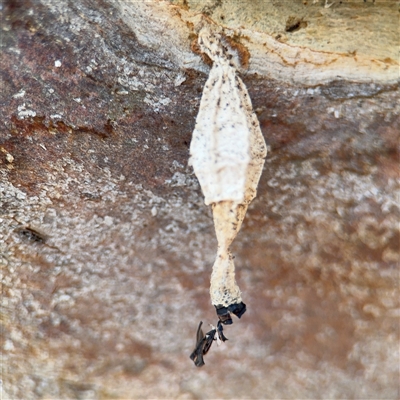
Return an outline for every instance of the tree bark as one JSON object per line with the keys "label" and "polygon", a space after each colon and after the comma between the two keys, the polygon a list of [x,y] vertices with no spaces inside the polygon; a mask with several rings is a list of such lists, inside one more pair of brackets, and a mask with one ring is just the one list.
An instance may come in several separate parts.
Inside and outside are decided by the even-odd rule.
{"label": "tree bark", "polygon": [[[0,136],[0,260],[3,278],[2,297],[3,399],[139,398],[398,398],[399,280],[399,178],[398,4],[394,2],[325,2],[163,1],[141,2],[95,0],[23,1],[8,0],[1,7],[2,26]],[[241,78],[247,87],[269,150],[258,190],[233,246],[237,278],[248,312],[224,332],[230,340],[211,349],[200,374],[189,359],[199,321],[215,324],[215,311],[209,301],[209,279],[217,248],[211,213],[188,161],[190,143],[202,91],[210,66],[196,47],[196,22],[202,17],[221,27],[237,53]]]}

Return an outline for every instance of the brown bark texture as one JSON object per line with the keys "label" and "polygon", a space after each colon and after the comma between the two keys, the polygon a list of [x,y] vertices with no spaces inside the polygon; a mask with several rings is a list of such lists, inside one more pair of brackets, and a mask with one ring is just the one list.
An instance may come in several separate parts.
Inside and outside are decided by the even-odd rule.
{"label": "brown bark texture", "polygon": [[[163,1],[140,2],[109,0],[6,0],[1,4],[0,224],[2,387],[4,399],[270,399],[287,398],[398,399],[399,394],[399,166],[400,99],[398,80],[393,72],[398,63],[393,27],[400,13],[396,2],[298,1],[242,2],[243,15],[236,14],[237,1]],[[223,331],[229,341],[211,348],[201,370],[188,358],[194,347],[197,326],[202,319],[205,332],[217,319],[209,297],[210,274],[217,246],[211,213],[188,161],[190,141],[209,65],[196,48],[195,15],[225,26],[243,64],[239,73],[248,90],[269,150],[257,192],[232,248],[238,282],[248,311]]]}

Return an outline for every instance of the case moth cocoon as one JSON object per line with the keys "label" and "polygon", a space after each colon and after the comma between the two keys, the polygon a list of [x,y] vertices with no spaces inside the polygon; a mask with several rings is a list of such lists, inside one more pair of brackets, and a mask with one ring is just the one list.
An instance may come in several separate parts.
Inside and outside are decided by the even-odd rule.
{"label": "case moth cocoon", "polygon": [[[198,179],[205,197],[205,205],[212,205],[214,222],[218,243],[218,251],[211,278],[210,292],[212,304],[216,306],[220,320],[226,323],[233,323],[227,316],[230,310],[240,317],[245,310],[245,305],[239,309],[231,306],[242,304],[241,293],[235,279],[235,268],[229,247],[239,231],[249,204],[256,195],[256,191],[266,155],[266,145],[246,87],[236,73],[229,47],[223,43],[223,37],[218,33],[213,32],[206,26],[199,31],[199,43],[201,50],[214,61],[204,88],[190,148],[190,162]],[[218,312],[221,308],[226,311]],[[224,312],[226,316],[221,318]]]}

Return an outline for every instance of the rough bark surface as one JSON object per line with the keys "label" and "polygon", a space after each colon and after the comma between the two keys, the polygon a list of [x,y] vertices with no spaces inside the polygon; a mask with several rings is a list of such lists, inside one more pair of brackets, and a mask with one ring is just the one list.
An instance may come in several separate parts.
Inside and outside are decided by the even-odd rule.
{"label": "rough bark surface", "polygon": [[[187,164],[191,137],[208,66],[191,46],[196,35],[184,14],[199,11],[189,2],[147,2],[131,15],[135,2],[95,0],[25,1],[8,0],[1,4],[0,212],[0,261],[2,268],[2,375],[4,399],[107,399],[314,398],[395,399],[399,397],[399,168],[400,96],[390,68],[393,59],[387,60],[388,78],[372,66],[370,83],[360,66],[358,80],[324,79],[306,87],[304,81],[274,79],[273,64],[268,77],[251,61],[262,59],[250,42],[248,54],[244,42],[232,36],[242,52],[243,68],[242,75],[270,150],[258,190],[233,247],[238,280],[248,312],[224,332],[230,341],[212,348],[201,371],[189,359],[199,321],[215,324],[215,312],[209,301],[209,282],[216,246],[211,210],[205,206],[198,182]],[[362,16],[365,33],[375,29],[368,18],[388,18],[388,28],[399,7],[394,3],[336,2],[328,9],[322,1],[275,5],[282,13],[272,19],[294,47],[297,32],[310,40],[314,22],[329,30],[328,10],[350,16],[352,6]],[[299,7],[318,7],[322,17],[306,18],[307,24],[287,21]],[[188,34],[163,14],[145,13],[153,7],[161,7],[182,22]],[[230,2],[218,1],[201,11],[215,20],[219,9]],[[173,57],[178,42],[186,46],[181,60]],[[394,53],[390,39],[380,45],[382,53]],[[162,46],[162,36],[171,38],[170,54]],[[169,32],[153,28],[163,23],[171,24]],[[277,76],[287,76],[277,67]],[[182,66],[187,54],[189,67]],[[142,40],[145,32],[152,42]]]}

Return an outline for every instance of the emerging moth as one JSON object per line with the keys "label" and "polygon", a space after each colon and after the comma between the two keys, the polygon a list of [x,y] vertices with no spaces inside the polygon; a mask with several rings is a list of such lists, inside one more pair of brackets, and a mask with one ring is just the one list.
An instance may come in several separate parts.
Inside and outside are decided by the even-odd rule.
{"label": "emerging moth", "polygon": [[243,82],[236,74],[236,70],[233,64],[232,50],[221,34],[211,31],[210,26],[203,26],[200,31],[198,41],[201,50],[214,61],[204,88],[190,148],[190,162],[199,181],[205,198],[205,205],[212,205],[213,217],[218,243],[217,256],[212,270],[210,291],[211,301],[216,308],[218,317],[223,324],[232,324],[231,312],[240,318],[247,309],[242,301],[241,292],[235,280],[235,267],[229,247],[239,231],[249,204],[255,196],[267,152],[265,142],[247,90]]}
{"label": "emerging moth", "polygon": [[209,350],[214,340],[216,340],[218,345],[222,342],[228,340],[223,333],[223,328],[220,321],[218,321],[217,327],[212,326],[213,329],[208,332],[204,335],[202,328],[201,330],[202,320],[199,324],[196,336],[196,344],[195,349],[190,356],[195,365],[198,367],[205,365],[203,357]]}

